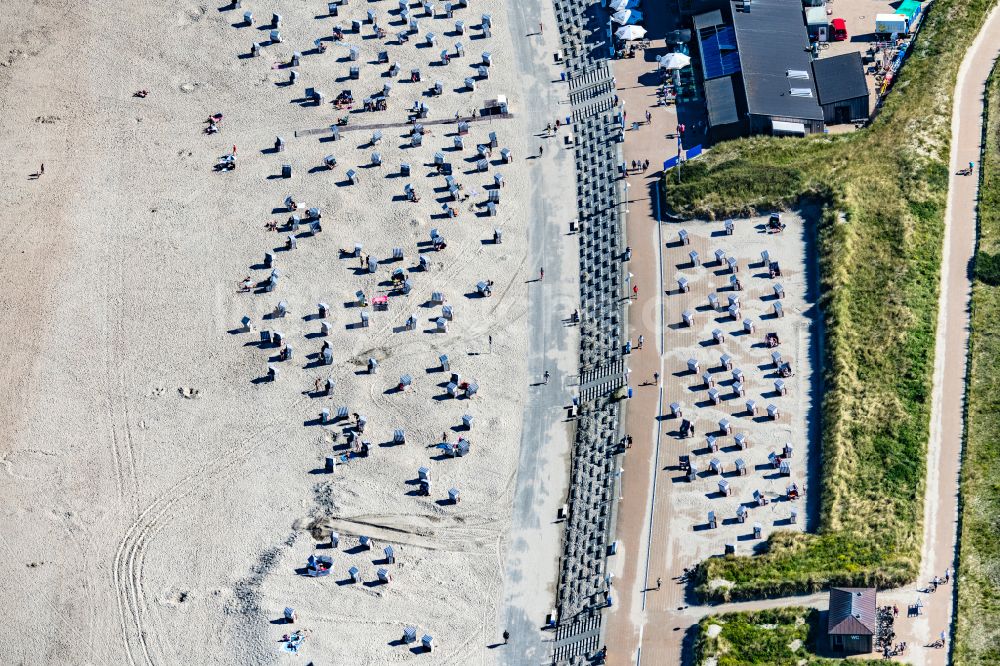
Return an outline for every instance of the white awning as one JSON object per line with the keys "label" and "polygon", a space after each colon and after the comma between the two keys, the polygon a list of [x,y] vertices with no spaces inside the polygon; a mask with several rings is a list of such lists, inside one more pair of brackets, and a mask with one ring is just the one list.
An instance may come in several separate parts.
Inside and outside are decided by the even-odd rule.
{"label": "white awning", "polygon": [[774,120],[772,122],[772,134],[787,134],[800,135],[804,136],[806,133],[806,129],[804,123],[780,121]]}

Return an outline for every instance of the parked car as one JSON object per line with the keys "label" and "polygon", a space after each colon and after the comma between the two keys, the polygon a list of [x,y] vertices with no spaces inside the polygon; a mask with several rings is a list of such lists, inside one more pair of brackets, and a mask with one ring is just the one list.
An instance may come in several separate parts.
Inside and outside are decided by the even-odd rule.
{"label": "parked car", "polygon": [[848,40],[848,33],[845,20],[841,18],[834,18],[831,22],[831,37],[832,41],[844,41]]}

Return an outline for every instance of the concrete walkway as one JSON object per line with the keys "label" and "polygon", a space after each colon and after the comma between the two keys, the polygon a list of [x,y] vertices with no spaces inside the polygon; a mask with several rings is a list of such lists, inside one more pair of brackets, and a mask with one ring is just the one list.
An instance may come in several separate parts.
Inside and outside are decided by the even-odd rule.
{"label": "concrete walkway", "polygon": [[[925,528],[920,581],[921,589],[935,575],[942,576],[947,568],[957,564],[959,474],[964,434],[964,417],[971,291],[971,269],[975,250],[979,177],[978,168],[982,150],[984,93],[987,79],[1000,50],[1000,10],[999,6],[993,10],[964,59],[958,77],[953,110],[949,192],[946,213],[932,404],[932,416],[927,463],[928,473],[924,522]],[[950,650],[924,649],[923,645],[935,639],[942,630],[950,633],[956,599],[955,587],[949,586],[947,597],[926,601],[927,613],[912,625],[910,641],[915,650],[906,657],[912,664],[944,664],[949,662]],[[976,174],[971,177],[956,174],[971,161],[976,162]]]}
{"label": "concrete walkway", "polygon": [[[662,569],[649,563],[673,561],[662,553],[649,553],[650,544],[665,544],[670,523],[669,509],[656,499],[655,484],[664,481],[656,476],[665,464],[660,458],[658,421],[667,397],[661,392],[664,320],[662,290],[663,280],[659,249],[664,245],[660,235],[658,193],[662,162],[677,153],[676,140],[666,138],[676,130],[677,118],[673,107],[656,107],[656,88],[638,83],[656,69],[655,54],[666,51],[661,40],[651,39],[651,48],[633,58],[613,62],[619,94],[627,114],[626,126],[637,120],[643,124],[625,132],[624,160],[627,166],[634,160],[650,160],[649,170],[629,175],[627,237],[634,254],[626,269],[632,274],[627,288],[638,287],[637,298],[631,301],[628,322],[633,351],[627,362],[633,371],[631,381],[635,395],[627,404],[626,430],[633,436],[633,445],[625,454],[620,508],[616,536],[623,548],[608,564],[616,576],[617,600],[615,609],[607,618],[608,664],[635,663],[642,645],[656,645],[655,650],[669,649],[660,655],[678,654],[681,636],[657,627],[655,631],[643,632],[649,620],[647,602],[654,601],[657,608],[683,605],[683,590],[668,583],[666,589],[655,593],[655,600],[649,591],[658,576],[666,580],[682,572]],[[678,663],[672,659],[656,658],[656,663]],[[655,371],[661,375],[659,385],[652,380]],[[642,349],[637,348],[640,334],[645,342]],[[644,120],[647,109],[651,114],[651,122]]]}

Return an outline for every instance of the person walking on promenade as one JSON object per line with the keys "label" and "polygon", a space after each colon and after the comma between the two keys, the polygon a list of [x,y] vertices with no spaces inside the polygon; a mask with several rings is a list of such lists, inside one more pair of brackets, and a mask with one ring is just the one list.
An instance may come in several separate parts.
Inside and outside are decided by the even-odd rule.
{"label": "person walking on promenade", "polygon": [[510,634],[508,630],[505,630],[502,635],[503,636],[504,644],[508,644]]}
{"label": "person walking on promenade", "polygon": [[542,267],[540,267],[539,277],[539,281],[543,281],[544,277],[544,268]]}
{"label": "person walking on promenade", "polygon": [[644,335],[640,334],[638,338],[638,349],[642,349],[643,348],[644,340]]}
{"label": "person walking on promenade", "polygon": [[659,590],[661,589],[662,579],[659,577],[657,577],[656,582],[656,589]]}

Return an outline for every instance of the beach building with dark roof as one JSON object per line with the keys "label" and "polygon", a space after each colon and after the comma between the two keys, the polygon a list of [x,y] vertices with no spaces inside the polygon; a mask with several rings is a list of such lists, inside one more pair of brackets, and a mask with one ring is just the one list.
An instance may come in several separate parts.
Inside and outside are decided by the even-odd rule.
{"label": "beach building with dark roof", "polygon": [[840,55],[816,60],[812,64],[818,92],[820,106],[823,110],[824,120],[827,125],[848,123],[867,120],[869,116],[869,92],[860,53],[855,51]]}
{"label": "beach building with dark roof", "polygon": [[827,629],[830,650],[842,653],[872,653],[877,626],[877,604],[875,588],[839,588],[835,587],[830,589],[829,608]]}
{"label": "beach building with dark roof", "polygon": [[705,83],[705,95],[710,132],[715,140],[750,134],[803,135],[823,132],[825,124],[812,66],[809,41],[800,0],[752,0],[751,2],[727,3],[720,8],[697,15],[693,18],[701,68]]}

